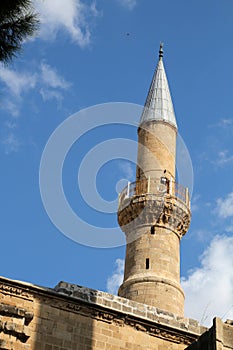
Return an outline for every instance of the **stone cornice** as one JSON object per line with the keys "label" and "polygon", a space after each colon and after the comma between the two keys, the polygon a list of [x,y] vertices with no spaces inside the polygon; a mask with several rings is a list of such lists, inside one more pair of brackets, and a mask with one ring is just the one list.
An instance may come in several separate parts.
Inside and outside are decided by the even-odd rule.
{"label": "stone cornice", "polygon": [[119,326],[129,325],[140,331],[146,332],[154,336],[178,343],[190,344],[200,336],[207,329],[199,325],[197,321],[190,319],[181,317],[154,307],[139,303],[103,292],[64,282],[60,282],[54,289],[40,287],[35,285],[19,281],[15,281],[0,277],[0,293],[11,295],[31,301],[42,298],[44,303],[56,308],[62,309],[89,317],[102,320],[104,322],[119,324]]}

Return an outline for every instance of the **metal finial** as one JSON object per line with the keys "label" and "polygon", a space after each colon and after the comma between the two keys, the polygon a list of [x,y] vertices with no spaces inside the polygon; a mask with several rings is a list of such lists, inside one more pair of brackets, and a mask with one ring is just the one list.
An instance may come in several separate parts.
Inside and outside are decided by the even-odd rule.
{"label": "metal finial", "polygon": [[159,58],[163,58],[163,44],[161,41],[160,45],[159,56]]}

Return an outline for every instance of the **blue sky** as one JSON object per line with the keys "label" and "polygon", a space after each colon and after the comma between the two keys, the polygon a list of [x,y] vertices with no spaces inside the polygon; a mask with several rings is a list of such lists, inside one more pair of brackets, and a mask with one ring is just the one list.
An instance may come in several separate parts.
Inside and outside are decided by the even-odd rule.
{"label": "blue sky", "polygon": [[[194,188],[192,200],[192,224],[181,245],[181,273],[187,301],[186,314],[207,323],[214,314],[233,319],[233,188],[232,181],[233,159],[233,93],[232,89],[233,73],[233,19],[233,2],[229,0],[194,1],[112,0],[83,1],[79,0],[35,0],[35,7],[40,12],[41,28],[36,38],[25,43],[22,54],[8,66],[0,68],[0,108],[1,206],[2,210],[1,221],[1,276],[53,287],[61,280],[97,289],[115,291],[122,274],[122,261],[124,257],[124,247],[104,249],[85,246],[72,241],[60,232],[50,220],[43,206],[39,185],[39,170],[42,153],[49,138],[56,128],[71,115],[93,105],[112,102],[122,102],[143,105],[157,61],[160,40],[164,42],[164,60],[172,94],[180,133],[191,156],[194,174]],[[64,191],[68,201],[75,213],[91,225],[107,228],[116,227],[116,213],[98,213],[81,198],[77,175],[82,160],[94,147],[107,140],[117,138],[136,141],[136,127],[119,125],[107,125],[92,130],[73,144],[65,160],[62,175]],[[91,174],[101,196],[107,201],[115,200],[117,196],[115,189],[121,179],[133,180],[133,164],[123,159],[114,159],[102,165],[97,174]]]}

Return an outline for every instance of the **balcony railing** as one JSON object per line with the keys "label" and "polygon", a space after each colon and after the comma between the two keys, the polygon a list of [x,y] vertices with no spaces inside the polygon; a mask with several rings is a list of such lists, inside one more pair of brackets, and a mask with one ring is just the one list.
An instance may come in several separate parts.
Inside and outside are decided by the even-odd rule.
{"label": "balcony railing", "polygon": [[125,199],[130,198],[134,196],[146,194],[151,194],[163,196],[168,195],[175,197],[185,203],[188,208],[190,208],[190,201],[188,189],[177,183],[164,177],[156,179],[146,178],[132,183],[128,183],[128,184],[122,191],[119,195],[119,204],[123,202]]}

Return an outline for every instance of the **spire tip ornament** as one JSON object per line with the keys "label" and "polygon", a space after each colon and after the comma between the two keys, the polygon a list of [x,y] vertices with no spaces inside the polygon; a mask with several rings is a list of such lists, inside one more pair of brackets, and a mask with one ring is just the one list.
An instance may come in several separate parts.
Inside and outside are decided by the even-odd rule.
{"label": "spire tip ornament", "polygon": [[163,58],[163,44],[161,41],[160,45],[159,56],[159,58]]}

